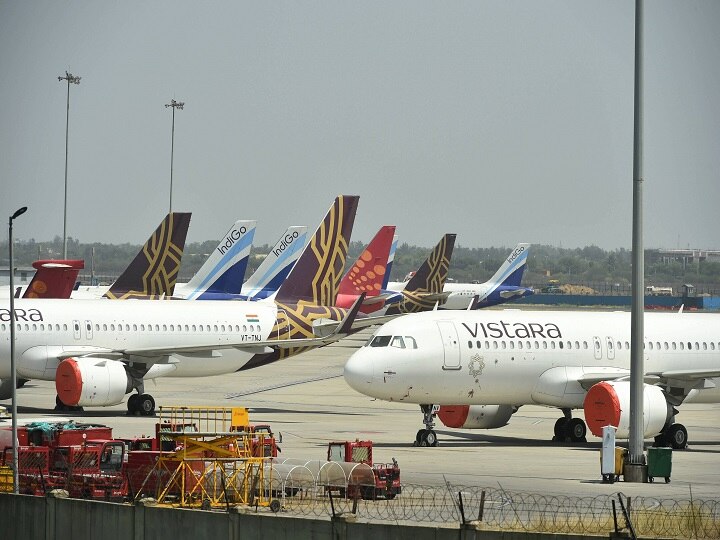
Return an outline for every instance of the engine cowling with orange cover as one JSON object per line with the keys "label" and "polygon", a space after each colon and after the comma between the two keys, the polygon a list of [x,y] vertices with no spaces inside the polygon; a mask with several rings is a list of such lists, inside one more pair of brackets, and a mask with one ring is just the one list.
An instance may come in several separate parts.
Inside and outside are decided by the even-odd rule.
{"label": "engine cowling with orange cover", "polygon": [[516,412],[517,407],[510,405],[444,405],[439,407],[437,415],[440,420],[445,426],[453,428],[478,429],[493,429],[505,426],[514,412]]}

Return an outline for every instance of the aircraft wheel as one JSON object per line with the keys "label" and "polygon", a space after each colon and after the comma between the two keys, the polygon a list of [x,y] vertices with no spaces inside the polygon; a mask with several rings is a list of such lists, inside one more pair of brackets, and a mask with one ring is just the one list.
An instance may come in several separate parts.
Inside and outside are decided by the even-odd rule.
{"label": "aircraft wheel", "polygon": [[127,403],[128,414],[133,415],[140,412],[139,399],[140,398],[139,394],[132,393],[129,397]]}
{"label": "aircraft wheel", "polygon": [[582,419],[578,418],[572,418],[568,423],[567,430],[570,438],[572,442],[586,442],[586,435],[587,429],[585,423]]}
{"label": "aircraft wheel", "polygon": [[685,449],[687,446],[687,441],[688,437],[686,428],[681,424],[671,424],[667,430],[666,436],[670,444],[673,449]]}
{"label": "aircraft wheel", "polygon": [[141,415],[146,416],[153,416],[155,413],[155,403],[154,399],[151,395],[147,394],[143,394],[139,396],[138,402],[139,408]]}
{"label": "aircraft wheel", "polygon": [[281,508],[281,504],[279,500],[277,499],[272,499],[269,506],[271,511],[276,514]]}
{"label": "aircraft wheel", "polygon": [[425,439],[426,443],[427,446],[434,447],[438,446],[437,436],[435,432],[432,430],[426,430]]}
{"label": "aircraft wheel", "polygon": [[414,444],[414,446],[421,446],[421,443],[424,437],[424,435],[426,430],[424,429],[420,429],[416,434],[416,438]]}
{"label": "aircraft wheel", "polygon": [[554,426],[554,434],[553,441],[564,441],[566,434],[568,421],[564,416],[557,419]]}

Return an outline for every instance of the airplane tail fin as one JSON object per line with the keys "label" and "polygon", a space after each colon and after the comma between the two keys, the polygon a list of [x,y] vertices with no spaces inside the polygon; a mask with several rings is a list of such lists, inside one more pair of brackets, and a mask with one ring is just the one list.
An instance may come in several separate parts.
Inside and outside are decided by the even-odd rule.
{"label": "airplane tail fin", "polygon": [[384,277],[382,285],[382,289],[386,291],[389,281],[394,260],[395,253],[397,249],[398,241],[398,235],[394,235],[393,237],[391,246],[386,267],[386,271]]}
{"label": "airplane tail fin", "polygon": [[33,278],[23,294],[23,298],[44,298],[69,299],[75,284],[80,270],[84,268],[84,260],[39,260],[33,263],[33,267],[37,270]]}
{"label": "airplane tail fin", "polygon": [[284,232],[260,265],[244,284],[242,288],[242,294],[252,300],[259,300],[275,294],[290,272],[301,253],[307,239],[307,226],[291,226]]}
{"label": "airplane tail fin", "polygon": [[284,304],[294,304],[302,300],[318,306],[334,306],[343,272],[359,197],[340,195],[335,200],[324,219],[314,234],[287,278],[280,287],[275,300]]}
{"label": "airplane tail fin", "polygon": [[103,296],[113,299],[142,298],[159,298],[163,296],[172,296],[179,271],[180,264],[191,214],[174,212],[167,215],[145,244],[135,258],[107,292]]}
{"label": "airplane tail fin", "polygon": [[450,262],[456,236],[455,234],[445,234],[419,269],[410,279],[403,290],[403,300],[389,307],[386,314],[396,314],[430,310],[437,301],[443,297],[443,288],[448,275]]}
{"label": "airplane tail fin", "polygon": [[496,285],[520,287],[524,271],[527,265],[530,243],[518,243],[515,247],[505,261],[489,281],[490,284]]}
{"label": "airplane tail fin", "polygon": [[185,287],[184,297],[189,300],[196,299],[209,299],[216,296],[240,295],[241,289],[248,263],[256,226],[256,220],[238,220],[223,237],[217,247],[202,266]]}
{"label": "airplane tail fin", "polygon": [[382,226],[371,241],[341,280],[338,294],[358,296],[365,291],[367,297],[379,296],[387,271],[387,266],[393,238],[396,226]]}

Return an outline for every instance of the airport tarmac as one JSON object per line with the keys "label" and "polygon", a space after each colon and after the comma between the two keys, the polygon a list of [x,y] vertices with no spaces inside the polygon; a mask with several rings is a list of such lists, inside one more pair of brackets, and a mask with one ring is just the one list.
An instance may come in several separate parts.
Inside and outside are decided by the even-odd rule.
{"label": "airport tarmac", "polygon": [[[589,435],[588,443],[560,444],[550,441],[559,410],[525,405],[512,417],[508,426],[493,430],[455,430],[436,425],[440,446],[435,448],[413,447],[414,435],[422,425],[422,416],[417,405],[381,402],[359,394],[347,386],[342,377],[343,363],[363,340],[359,337],[351,342],[344,342],[259,368],[229,375],[201,378],[165,378],[146,384],[146,391],[154,396],[158,406],[249,407],[251,423],[270,423],[276,434],[282,433],[281,457],[312,460],[325,459],[328,441],[363,439],[374,440],[374,460],[380,462],[398,459],[403,483],[445,486],[446,482],[458,485],[484,486],[518,492],[588,496],[610,494],[620,491],[630,496],[646,496],[664,499],[717,498],[720,488],[720,405],[682,405],[678,419],[688,428],[690,445],[686,451],[673,451],[671,483],[667,484],[661,479],[652,484],[619,483],[603,484],[600,473],[600,439]],[[113,407],[91,409],[82,413],[56,413],[80,421],[101,423],[112,427],[117,437],[154,433],[155,417],[126,416],[125,403]],[[51,414],[55,399],[54,382],[30,381],[17,393],[19,418]]]}

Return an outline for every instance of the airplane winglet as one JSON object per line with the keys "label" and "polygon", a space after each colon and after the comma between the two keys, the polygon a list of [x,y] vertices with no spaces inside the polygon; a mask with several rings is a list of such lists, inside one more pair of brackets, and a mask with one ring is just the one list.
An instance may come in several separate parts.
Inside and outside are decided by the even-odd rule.
{"label": "airplane winglet", "polygon": [[336,334],[347,334],[351,333],[352,329],[352,325],[362,305],[366,295],[364,291],[356,300],[343,319],[338,327]]}

